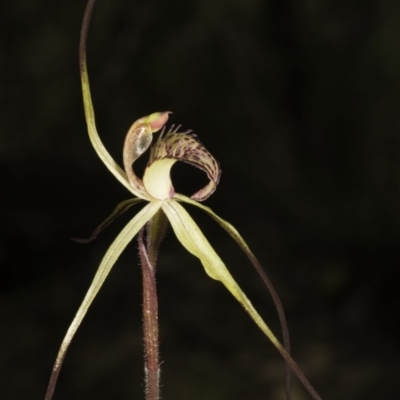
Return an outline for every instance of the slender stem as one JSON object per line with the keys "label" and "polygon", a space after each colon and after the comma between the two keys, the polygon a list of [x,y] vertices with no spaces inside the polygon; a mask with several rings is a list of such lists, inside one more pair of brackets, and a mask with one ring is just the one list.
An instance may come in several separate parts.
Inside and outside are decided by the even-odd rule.
{"label": "slender stem", "polygon": [[155,275],[155,264],[150,263],[149,255],[144,240],[144,229],[143,227],[138,236],[140,261],[141,261],[143,281],[143,323],[145,354],[145,386],[146,400],[159,400],[160,382],[159,351],[158,324],[158,306]]}

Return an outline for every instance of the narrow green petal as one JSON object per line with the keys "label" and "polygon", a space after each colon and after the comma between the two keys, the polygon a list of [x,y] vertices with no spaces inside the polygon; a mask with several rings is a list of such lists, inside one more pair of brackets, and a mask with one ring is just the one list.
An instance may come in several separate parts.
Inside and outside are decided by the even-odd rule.
{"label": "narrow green petal", "polygon": [[[268,276],[255,256],[250,249],[246,242],[235,228],[228,222],[217,215],[208,207],[192,199],[182,195],[177,194],[175,198],[180,201],[190,204],[199,208],[206,212],[210,216],[233,238],[246,255],[260,276],[267,288],[275,305],[282,330],[283,342],[285,350],[290,354],[290,340],[289,331],[283,306],[281,300]],[[290,387],[291,383],[290,370],[290,366],[287,361],[285,364],[285,375],[286,385],[285,387],[287,399],[291,399],[291,394]]]}
{"label": "narrow green petal", "polygon": [[199,258],[205,269],[208,275],[214,279],[221,281],[225,286],[244,308],[248,313],[256,324],[272,343],[288,363],[292,369],[307,389],[314,399],[319,400],[321,399],[298,366],[279,341],[255,309],[247,297],[235,281],[220,258],[216,253],[195,222],[183,207],[174,198],[163,202],[162,208],[170,222],[173,229],[177,237],[183,246],[192,254]]}
{"label": "narrow green petal", "polygon": [[[162,202],[152,202],[145,206],[125,227],[120,233],[111,245],[103,258],[83,301],[76,314],[64,338],[55,362],[51,379],[49,386],[53,388],[57,379],[64,357],[71,341],[87,312],[90,306],[113,266],[125,248],[138,232],[157,212],[161,208]],[[50,399],[52,394],[48,393],[45,399]]]}
{"label": "narrow green petal", "polygon": [[[267,286],[277,308],[284,336],[284,340],[286,343],[286,350],[265,324],[255,310],[256,319],[246,306],[242,303],[244,307],[249,313],[256,323],[271,341],[281,354],[287,363],[314,399],[321,400],[321,398],[315,390],[301,370],[292,358],[287,350],[290,350],[290,346],[288,330],[283,308],[272,284],[266,276],[260,270],[262,266],[257,266],[258,261],[244,240],[236,229],[228,222],[218,216],[208,207],[186,196],[179,194],[175,194],[174,199],[196,206],[204,211],[212,217],[239,245],[246,254]],[[241,300],[228,288],[235,297],[241,302]]]}
{"label": "narrow green petal", "polygon": [[214,250],[197,225],[185,209],[177,202],[172,199],[164,202],[162,208],[169,220],[177,237],[183,246],[191,253],[199,258],[209,276],[214,279],[221,281],[234,297],[239,301],[255,322],[271,341],[280,352],[284,351],[283,347],[262,319],[251,303],[235,281],[220,258]]}
{"label": "narrow green petal", "polygon": [[255,258],[254,254],[251,251],[249,247],[238,231],[227,221],[223,219],[216,214],[208,207],[188,197],[181,194],[175,194],[174,198],[179,201],[181,201],[195,206],[203,210],[215,220],[222,228],[226,230],[233,239],[238,242],[238,243],[249,258]]}

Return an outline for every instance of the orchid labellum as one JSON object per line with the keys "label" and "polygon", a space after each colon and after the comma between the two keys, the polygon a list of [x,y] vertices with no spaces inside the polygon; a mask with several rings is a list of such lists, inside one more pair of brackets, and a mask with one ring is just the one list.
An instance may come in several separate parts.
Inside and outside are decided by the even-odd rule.
{"label": "orchid labellum", "polygon": [[[281,305],[265,273],[261,272],[259,263],[241,236],[232,225],[218,216],[209,208],[200,203],[208,198],[215,190],[219,182],[221,171],[218,163],[191,131],[182,132],[179,127],[167,130],[165,126],[170,112],[156,112],[133,123],[126,136],[123,149],[123,170],[113,159],[104,146],[97,132],[89,85],[86,63],[86,41],[88,25],[94,1],[90,0],[86,10],[81,33],[80,52],[81,79],[85,114],[90,140],[97,154],[109,170],[134,197],[121,203],[110,217],[99,227],[98,231],[110,223],[115,217],[140,202],[147,203],[125,226],[108,249],[97,271],[90,287],[64,338],[55,363],[46,399],[51,400],[59,372],[68,347],[89,308],[112,268],[125,248],[145,225],[156,220],[160,212],[167,218],[176,236],[185,249],[199,259],[206,272],[211,278],[221,282],[243,307],[261,330],[278,350],[287,364],[297,375],[314,399],[320,398],[289,354],[288,334],[284,347],[272,332],[231,275],[227,268],[193,219],[182,205],[184,203],[200,208],[215,220],[238,244],[256,267],[270,291],[277,307],[284,330],[287,330]],[[171,167],[179,160],[203,170],[209,179],[209,183],[189,198],[175,192],[170,175]],[[142,180],[134,173],[133,164],[149,149],[149,158]],[[158,132],[159,136],[155,141],[152,135]]]}

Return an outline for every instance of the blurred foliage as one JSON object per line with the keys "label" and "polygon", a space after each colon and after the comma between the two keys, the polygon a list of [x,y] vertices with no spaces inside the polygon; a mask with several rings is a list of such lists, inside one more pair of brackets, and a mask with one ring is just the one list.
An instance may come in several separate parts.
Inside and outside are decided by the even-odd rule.
{"label": "blurred foliage", "polygon": [[[238,228],[266,267],[286,306],[293,340],[294,355],[324,399],[361,399],[394,398],[396,391],[398,336],[397,317],[400,249],[400,123],[400,2],[393,0],[356,1],[306,0],[281,2],[256,0],[148,1],[97,1],[89,34],[88,61],[99,131],[108,149],[120,161],[124,135],[133,120],[158,110],[174,110],[172,121],[193,129],[223,167],[222,184],[207,204]],[[89,247],[70,243],[70,236],[86,236],[127,193],[105,169],[90,147],[84,122],[78,70],[78,42],[84,2],[14,1],[0,3],[0,166],[2,170],[2,209],[0,227],[0,302],[2,399],[42,399],[57,348],[104,251],[128,216],[121,219]],[[162,249],[159,271],[164,388],[164,399],[282,399],[283,370],[278,356],[222,288],[207,278],[195,260],[181,251],[171,234]],[[134,244],[111,275],[70,350],[55,398],[142,398],[140,315],[140,278]],[[276,330],[276,318],[268,297],[243,257],[232,249],[232,243],[200,213],[198,219],[244,288]],[[177,166],[173,176],[178,190],[190,195],[204,178],[185,166]],[[295,386],[296,399],[307,398],[302,389]]]}

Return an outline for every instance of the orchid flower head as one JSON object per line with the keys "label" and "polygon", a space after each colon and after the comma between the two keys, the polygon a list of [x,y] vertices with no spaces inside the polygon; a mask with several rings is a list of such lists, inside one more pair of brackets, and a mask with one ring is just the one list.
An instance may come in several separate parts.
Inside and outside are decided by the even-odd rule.
{"label": "orchid flower head", "polygon": [[[140,119],[133,123],[126,136],[123,151],[123,158],[124,168],[130,184],[140,195],[144,200],[156,199],[163,200],[171,198],[176,194],[170,178],[170,170],[177,161],[182,161],[190,164],[204,171],[210,180],[207,185],[190,197],[195,200],[202,201],[208,198],[215,190],[220,178],[221,172],[218,162],[214,158],[199,141],[190,129],[179,133],[180,125],[174,129],[173,125],[165,134],[165,125],[171,112],[159,112]],[[162,131],[154,145],[151,147],[149,159],[142,180],[137,177],[133,169],[133,164],[148,148],[151,144],[153,139],[153,132],[157,132],[162,126]]]}
{"label": "orchid flower head", "polygon": [[[273,344],[302,382],[315,400],[320,398],[290,355],[288,335],[284,335],[285,347],[281,344],[236,282],[223,262],[193,219],[182,205],[184,203],[198,207],[216,221],[236,242],[246,254],[258,271],[269,289],[278,310],[283,331],[287,331],[286,321],[280,301],[268,279],[261,271],[261,266],[245,241],[232,225],[218,216],[209,208],[200,203],[208,198],[215,190],[220,180],[221,172],[219,164],[200,142],[192,131],[179,131],[180,127],[165,128],[170,112],[155,112],[134,122],[127,132],[123,148],[123,169],[115,161],[104,146],[97,131],[86,63],[86,44],[87,30],[94,1],[90,0],[86,9],[81,33],[80,50],[80,69],[84,108],[89,137],[96,153],[110,171],[123,186],[135,196],[119,204],[112,214],[100,226],[95,235],[121,213],[140,202],[147,203],[125,226],[110,246],[103,258],[88,290],[64,338],[55,363],[45,400],[51,400],[61,366],[70,343],[87,312],[109,273],[123,251],[141,229],[160,212],[164,213],[178,239],[185,249],[197,257],[210,277],[221,282],[243,307],[255,323]],[[189,197],[176,193],[171,180],[170,173],[172,166],[179,160],[196,167],[205,172],[209,180],[208,184]],[[142,180],[134,173],[133,164],[150,148],[149,159]],[[159,136],[152,146],[153,134],[160,131]]]}

